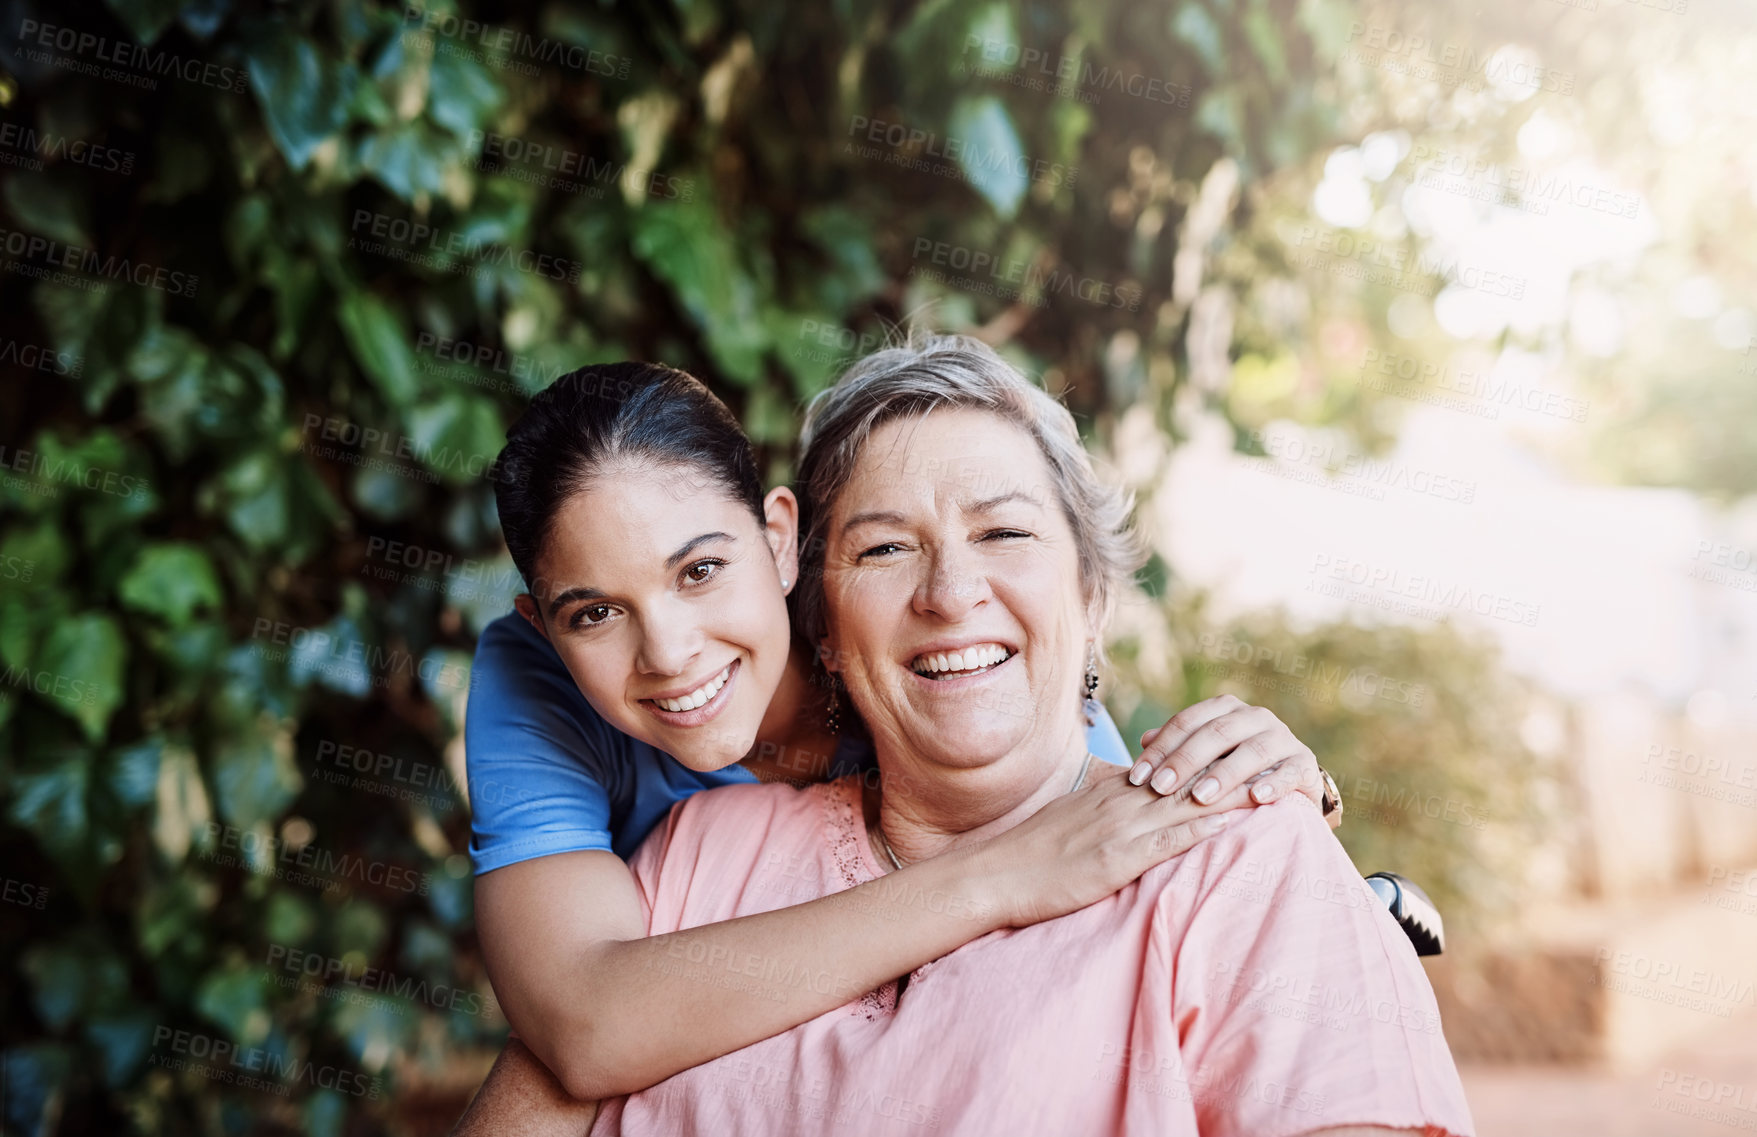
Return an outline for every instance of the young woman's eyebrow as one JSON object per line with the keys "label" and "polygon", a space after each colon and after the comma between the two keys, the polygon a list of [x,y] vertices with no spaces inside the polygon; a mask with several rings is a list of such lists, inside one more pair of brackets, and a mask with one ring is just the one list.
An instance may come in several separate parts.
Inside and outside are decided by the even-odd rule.
{"label": "young woman's eyebrow", "polygon": [[720,531],[716,531],[699,535],[689,540],[668,558],[666,562],[667,569],[674,568],[700,546],[706,543],[717,540],[725,540],[729,541],[734,539],[730,534]]}

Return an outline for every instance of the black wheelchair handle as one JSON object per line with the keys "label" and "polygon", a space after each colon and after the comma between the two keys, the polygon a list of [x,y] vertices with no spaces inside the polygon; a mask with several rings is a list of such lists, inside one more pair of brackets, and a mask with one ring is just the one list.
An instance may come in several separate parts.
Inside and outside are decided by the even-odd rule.
{"label": "black wheelchair handle", "polygon": [[1366,877],[1366,882],[1385,903],[1390,913],[1409,937],[1418,956],[1440,955],[1444,947],[1444,926],[1436,906],[1421,888],[1403,876],[1389,872],[1377,872]]}

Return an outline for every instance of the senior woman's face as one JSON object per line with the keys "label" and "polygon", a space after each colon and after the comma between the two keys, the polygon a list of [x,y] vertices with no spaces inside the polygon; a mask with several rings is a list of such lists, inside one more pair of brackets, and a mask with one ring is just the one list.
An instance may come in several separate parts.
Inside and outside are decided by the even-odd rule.
{"label": "senior woman's face", "polygon": [[1046,462],[1029,434],[988,412],[958,409],[895,420],[874,431],[830,516],[824,578],[830,667],[841,673],[881,752],[943,766],[970,767],[990,764],[1023,747],[1034,747],[1049,762],[1079,740],[1077,710],[1089,631],[1075,543]]}

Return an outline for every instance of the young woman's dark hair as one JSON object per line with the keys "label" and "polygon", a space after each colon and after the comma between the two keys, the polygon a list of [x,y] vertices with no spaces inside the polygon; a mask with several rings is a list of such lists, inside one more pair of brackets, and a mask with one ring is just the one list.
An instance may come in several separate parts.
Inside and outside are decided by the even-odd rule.
{"label": "young woman's dark hair", "polygon": [[496,467],[495,492],[502,531],[511,556],[531,592],[538,593],[536,568],[557,512],[569,498],[585,489],[612,460],[695,470],[751,510],[760,525],[764,523],[763,494],[752,448],[735,416],[703,383],[686,373],[657,363],[624,362],[583,367],[560,377],[536,396],[509,430]]}

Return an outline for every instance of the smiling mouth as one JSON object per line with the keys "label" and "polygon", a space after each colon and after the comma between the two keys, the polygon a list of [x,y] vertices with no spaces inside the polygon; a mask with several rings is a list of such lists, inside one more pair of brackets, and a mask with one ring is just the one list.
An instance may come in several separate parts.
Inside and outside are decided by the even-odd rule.
{"label": "smiling mouth", "polygon": [[916,674],[935,681],[971,676],[990,670],[1012,658],[1014,653],[996,642],[975,645],[953,652],[924,653],[913,660],[910,667]]}
{"label": "smiling mouth", "polygon": [[649,700],[662,709],[675,713],[690,711],[706,704],[716,695],[729,678],[732,666],[728,664],[726,668],[695,690],[676,698],[657,698]]}

